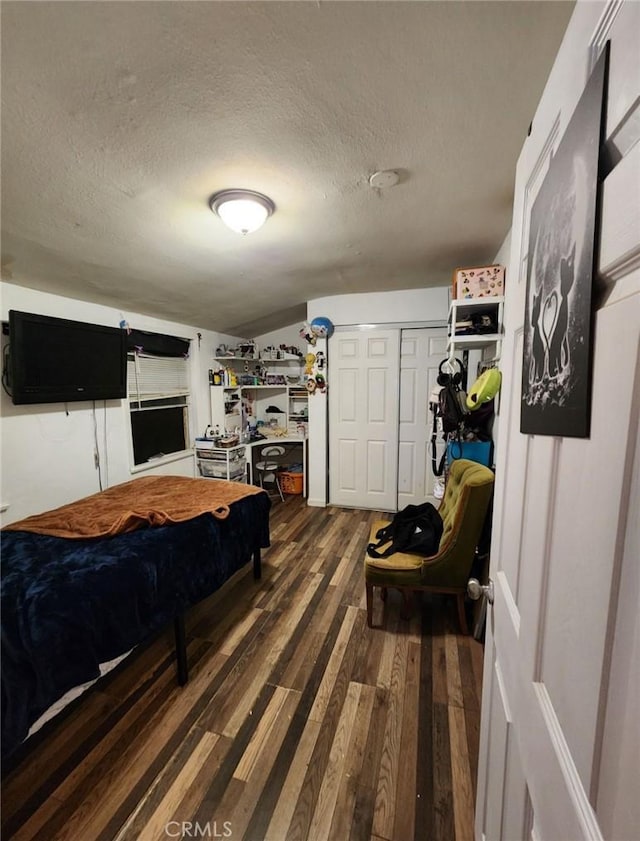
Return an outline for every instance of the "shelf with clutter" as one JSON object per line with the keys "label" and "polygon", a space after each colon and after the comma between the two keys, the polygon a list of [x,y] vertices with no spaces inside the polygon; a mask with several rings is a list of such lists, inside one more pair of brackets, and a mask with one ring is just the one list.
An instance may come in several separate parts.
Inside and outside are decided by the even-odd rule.
{"label": "shelf with clutter", "polygon": [[196,438],[195,444],[196,464],[199,477],[225,479],[229,481],[246,482],[246,457],[245,444],[238,441],[235,437],[217,438]]}
{"label": "shelf with clutter", "polygon": [[[440,499],[444,488],[444,477],[449,464],[457,458],[468,458],[491,467],[494,462],[494,447],[497,428],[494,423],[499,410],[499,394],[501,379],[499,367],[503,337],[505,268],[499,265],[455,269],[453,277],[453,286],[448,318],[447,358],[442,361],[437,381],[440,388],[431,404],[433,412],[432,467],[435,476],[443,477],[436,482],[433,493]],[[442,437],[444,448],[437,452],[438,434]]]}
{"label": "shelf with clutter", "polygon": [[258,436],[271,437],[307,437],[309,425],[309,399],[311,395],[325,393],[327,388],[325,352],[315,347],[317,340],[329,338],[334,328],[328,319],[319,317],[303,325],[299,335],[306,343],[306,353],[294,345],[267,346],[260,348],[254,340],[244,340],[234,347],[221,345],[217,348],[209,370],[211,417],[211,426],[223,433],[232,433],[250,441]]}
{"label": "shelf with clutter", "polygon": [[242,397],[240,389],[237,385],[228,387],[222,386],[211,386],[210,391],[211,416],[212,426],[216,427],[223,433],[234,433],[236,429],[242,429]]}
{"label": "shelf with clutter", "polygon": [[504,297],[496,298],[490,302],[483,299],[458,301],[453,300],[450,306],[448,324],[448,346],[465,346],[469,348],[484,348],[493,343],[501,343],[503,336],[503,313]]}
{"label": "shelf with clutter", "polygon": [[268,346],[260,350],[254,341],[230,349],[225,345],[218,346],[209,373],[210,385],[227,387],[242,386],[265,386],[286,385],[299,382],[301,378],[300,370],[296,370],[296,364],[300,369],[304,361],[302,352],[297,347],[281,345],[279,348]]}
{"label": "shelf with clutter", "polygon": [[496,348],[495,356],[499,356],[503,333],[505,271],[503,266],[493,264],[492,266],[459,268],[454,271],[452,293],[448,321],[448,349],[451,356],[455,354],[456,350],[483,349],[495,344]]}
{"label": "shelf with clutter", "polygon": [[[256,343],[248,341],[235,348],[218,347],[209,374],[211,398],[211,425],[227,432],[236,432],[249,439],[258,435],[269,437],[289,435],[305,437],[308,430],[308,396],[304,386],[303,370],[304,360],[302,352],[295,346],[269,346],[259,349]],[[301,399],[303,391],[305,399],[304,405]]]}

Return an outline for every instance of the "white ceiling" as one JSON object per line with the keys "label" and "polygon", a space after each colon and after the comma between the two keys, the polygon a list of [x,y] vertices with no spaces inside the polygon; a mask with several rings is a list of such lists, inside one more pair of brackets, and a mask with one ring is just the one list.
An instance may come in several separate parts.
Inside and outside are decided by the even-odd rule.
{"label": "white ceiling", "polygon": [[[238,335],[256,335],[305,318],[304,302],[320,295],[446,285],[454,267],[491,261],[509,228],[515,163],[574,4],[567,2],[2,2],[2,275],[14,283]],[[228,230],[207,206],[212,192],[242,186],[269,194],[278,208],[262,229],[244,238]],[[402,182],[384,192],[367,184],[372,171],[399,168]]]}

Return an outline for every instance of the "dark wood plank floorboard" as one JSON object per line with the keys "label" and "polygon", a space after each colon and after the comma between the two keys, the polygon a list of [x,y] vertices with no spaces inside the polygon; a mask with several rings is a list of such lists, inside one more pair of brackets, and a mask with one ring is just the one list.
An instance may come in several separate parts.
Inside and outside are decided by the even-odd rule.
{"label": "dark wood plank floorboard", "polygon": [[458,635],[454,603],[445,597],[423,596],[410,620],[400,618],[400,595],[391,591],[384,606],[376,591],[373,615],[382,627],[367,628],[362,561],[370,527],[380,512],[307,507],[301,497],[290,497],[272,507],[272,546],[263,552],[263,578],[255,583],[249,565],[209,599],[192,608],[186,621],[190,682],[181,689],[175,681],[171,633],[165,633],[130,658],[29,742],[5,772],[2,787],[2,836],[4,840],[154,841],[175,837],[229,837],[236,841],[462,841],[473,838],[473,801],[476,789],[483,647],[472,638]]}

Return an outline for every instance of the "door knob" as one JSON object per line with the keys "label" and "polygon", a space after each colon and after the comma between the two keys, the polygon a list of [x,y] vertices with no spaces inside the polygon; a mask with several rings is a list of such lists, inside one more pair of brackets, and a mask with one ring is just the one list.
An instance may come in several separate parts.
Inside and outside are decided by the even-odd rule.
{"label": "door knob", "polygon": [[467,589],[467,595],[473,600],[477,600],[484,596],[487,600],[489,604],[493,604],[494,600],[494,590],[493,581],[489,579],[487,585],[481,585],[477,579],[473,578],[468,580]]}

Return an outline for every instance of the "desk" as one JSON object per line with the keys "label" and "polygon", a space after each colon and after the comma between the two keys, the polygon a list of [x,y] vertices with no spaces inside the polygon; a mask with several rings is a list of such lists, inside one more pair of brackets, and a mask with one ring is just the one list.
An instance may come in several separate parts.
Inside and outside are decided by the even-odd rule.
{"label": "desk", "polygon": [[[285,455],[281,457],[282,465],[286,464],[287,455],[291,452],[291,463],[302,461],[303,469],[303,496],[306,497],[307,450],[307,438],[303,437],[289,436],[277,437],[279,436],[269,436],[262,439],[246,444],[246,460],[249,467],[249,483],[254,485],[253,472],[254,454],[259,453],[263,447],[272,446],[283,446],[285,449]],[[301,458],[294,457],[300,447]]]}

